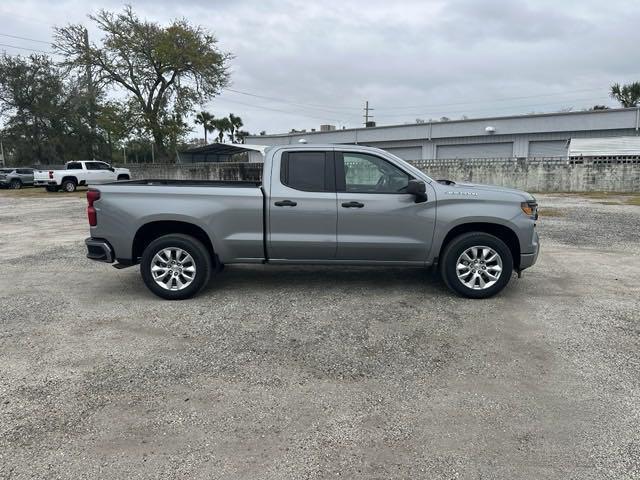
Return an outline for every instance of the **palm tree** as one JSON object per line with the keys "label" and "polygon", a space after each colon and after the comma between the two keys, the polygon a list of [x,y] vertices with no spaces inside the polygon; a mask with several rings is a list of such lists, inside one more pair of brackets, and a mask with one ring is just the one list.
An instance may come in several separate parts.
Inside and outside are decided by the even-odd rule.
{"label": "palm tree", "polygon": [[244,144],[245,142],[245,138],[250,135],[251,135],[250,132],[243,130],[240,130],[236,131],[236,138],[238,143],[240,143]]}
{"label": "palm tree", "polygon": [[214,117],[210,112],[202,111],[196,115],[195,124],[203,125],[205,145],[207,142],[207,133],[213,131]]}
{"label": "palm tree", "polygon": [[230,129],[229,138],[233,144],[240,140],[236,137],[236,133],[242,128],[243,124],[241,117],[237,116],[232,113],[229,114]]}
{"label": "palm tree", "polygon": [[231,123],[228,117],[223,117],[221,118],[215,119],[212,121],[212,125],[215,130],[218,130],[217,142],[221,143],[223,142],[225,133],[231,130]]}
{"label": "palm tree", "polygon": [[613,84],[611,88],[610,96],[618,101],[624,108],[635,107],[640,103],[640,82],[633,82],[633,83],[621,86],[617,83]]}

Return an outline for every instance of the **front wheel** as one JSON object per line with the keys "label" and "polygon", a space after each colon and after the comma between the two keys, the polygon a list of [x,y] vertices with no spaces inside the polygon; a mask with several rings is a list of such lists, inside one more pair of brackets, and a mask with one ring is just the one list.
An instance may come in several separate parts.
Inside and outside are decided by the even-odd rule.
{"label": "front wheel", "polygon": [[140,266],[141,274],[145,284],[153,293],[162,298],[170,300],[180,300],[190,298],[199,292],[209,281],[212,272],[211,259],[209,252],[201,242],[191,236],[180,234],[171,234],[160,237],[149,244],[145,249],[143,253]]}
{"label": "front wheel", "polygon": [[56,192],[60,189],[59,188],[56,184],[56,186],[46,186],[46,191],[49,192]]}
{"label": "front wheel", "polygon": [[444,281],[450,289],[465,297],[478,299],[491,297],[504,289],[510,280],[513,269],[513,258],[510,250],[504,242],[495,236],[480,232],[470,232],[454,238],[446,247],[441,259],[441,274]]}

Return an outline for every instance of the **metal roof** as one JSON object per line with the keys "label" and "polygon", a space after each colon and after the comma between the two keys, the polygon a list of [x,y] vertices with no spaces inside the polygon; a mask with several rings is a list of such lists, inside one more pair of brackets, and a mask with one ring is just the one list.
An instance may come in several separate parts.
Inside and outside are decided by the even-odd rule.
{"label": "metal roof", "polygon": [[185,150],[179,153],[192,154],[202,154],[225,155],[231,155],[251,151],[257,151],[263,154],[268,147],[269,146],[258,145],[238,144],[216,143],[210,144]]}

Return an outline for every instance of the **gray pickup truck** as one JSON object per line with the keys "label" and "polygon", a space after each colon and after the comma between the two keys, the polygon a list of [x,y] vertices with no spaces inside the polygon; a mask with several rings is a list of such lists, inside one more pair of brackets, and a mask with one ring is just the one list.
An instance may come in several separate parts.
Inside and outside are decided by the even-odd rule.
{"label": "gray pickup truck", "polygon": [[29,185],[33,186],[34,182],[34,171],[30,168],[0,168],[0,187],[7,187],[13,189],[19,189],[25,186]]}
{"label": "gray pickup truck", "polygon": [[303,144],[269,147],[264,150],[262,182],[164,180],[143,180],[113,183],[92,187],[87,193],[91,237],[86,240],[88,258],[115,264],[119,268],[139,263],[143,280],[152,292],[165,299],[185,299],[198,293],[225,264],[244,263],[404,266],[423,267],[437,265],[447,286],[457,293],[470,298],[485,298],[500,292],[511,279],[513,270],[518,273],[535,264],[540,244],[536,230],[537,202],[529,193],[506,188],[433,180],[412,165],[383,150],[360,146]]}

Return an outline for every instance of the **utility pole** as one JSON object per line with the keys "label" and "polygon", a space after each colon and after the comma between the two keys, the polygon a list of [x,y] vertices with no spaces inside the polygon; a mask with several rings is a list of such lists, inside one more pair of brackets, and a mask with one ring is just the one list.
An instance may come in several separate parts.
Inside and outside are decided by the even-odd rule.
{"label": "utility pole", "polygon": [[95,154],[96,122],[95,87],[93,81],[91,64],[89,54],[90,47],[88,33],[88,31],[85,27],[84,32],[85,62],[86,62],[86,83],[88,99],[88,103],[89,121],[91,133],[90,144],[90,150],[93,158],[95,159]]}
{"label": "utility pole", "polygon": [[373,116],[369,114],[371,110],[372,112],[374,109],[369,107],[369,104],[368,99],[365,103],[364,112],[364,126],[367,127],[369,123],[369,122],[373,120]]}
{"label": "utility pole", "polygon": [[127,163],[126,152],[126,146],[123,146],[123,163],[125,164]]}
{"label": "utility pole", "polygon": [[151,145],[151,149],[152,163],[155,163],[155,156],[154,147],[154,143],[152,140]]}
{"label": "utility pole", "polygon": [[3,144],[1,138],[0,140],[0,157],[2,161],[2,167],[6,167],[6,163],[4,155]]}

